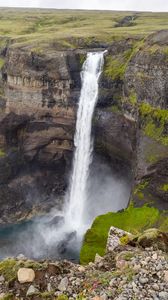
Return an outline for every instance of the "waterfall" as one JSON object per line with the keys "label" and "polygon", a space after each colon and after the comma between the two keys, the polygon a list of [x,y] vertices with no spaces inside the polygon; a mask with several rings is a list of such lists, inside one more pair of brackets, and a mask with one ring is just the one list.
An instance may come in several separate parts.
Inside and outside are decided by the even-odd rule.
{"label": "waterfall", "polygon": [[91,132],[92,126],[92,119],[94,111],[98,96],[98,83],[99,77],[101,73],[104,61],[104,53],[102,52],[96,53],[88,53],[87,56],[86,61],[84,62],[81,74],[82,85],[77,114],[76,129],[74,141],[75,146],[75,150],[73,162],[73,167],[70,184],[68,195],[68,204],[65,219],[70,225],[73,229],[74,228],[77,232],[84,222],[84,207],[86,202],[87,194],[87,184],[89,176],[89,167],[92,160],[92,149],[93,151],[92,142]]}

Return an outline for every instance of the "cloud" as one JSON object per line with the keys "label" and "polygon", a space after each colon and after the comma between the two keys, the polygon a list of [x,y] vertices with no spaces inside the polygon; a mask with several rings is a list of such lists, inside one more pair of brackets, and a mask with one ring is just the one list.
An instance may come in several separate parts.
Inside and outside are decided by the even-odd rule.
{"label": "cloud", "polygon": [[0,6],[8,6],[33,7],[56,8],[89,9],[115,10],[129,10],[152,11],[167,11],[168,13],[168,1],[164,0],[116,0],[79,0],[43,0],[14,0],[16,1],[10,0],[0,0]]}

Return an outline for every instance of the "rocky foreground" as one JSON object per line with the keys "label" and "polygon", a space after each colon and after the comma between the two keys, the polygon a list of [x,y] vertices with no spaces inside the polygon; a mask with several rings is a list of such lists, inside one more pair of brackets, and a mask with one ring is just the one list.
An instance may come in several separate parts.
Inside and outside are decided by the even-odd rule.
{"label": "rocky foreground", "polygon": [[[0,299],[6,300],[19,299],[17,300],[26,299],[56,299],[60,300],[73,299],[83,299],[104,300],[108,299],[123,300],[127,300],[131,299],[136,300],[140,299],[157,300],[168,300],[168,260],[167,249],[168,245],[167,234],[159,236],[162,238],[156,242],[151,246],[151,242],[145,238],[141,239],[141,243],[129,245],[116,245],[117,238],[113,236],[109,239],[111,250],[113,245],[116,249],[108,251],[104,257],[96,255],[94,263],[92,262],[85,266],[66,261],[45,261],[37,262],[28,260],[22,254],[16,259],[10,258],[5,260],[0,263]],[[112,238],[114,242],[112,246]]]}

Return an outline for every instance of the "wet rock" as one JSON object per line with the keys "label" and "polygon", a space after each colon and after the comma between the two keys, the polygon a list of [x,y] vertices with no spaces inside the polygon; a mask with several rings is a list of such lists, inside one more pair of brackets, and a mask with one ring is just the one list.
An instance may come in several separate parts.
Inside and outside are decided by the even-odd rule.
{"label": "wet rock", "polygon": [[35,278],[35,273],[33,269],[29,268],[21,268],[18,270],[17,277],[18,275],[18,280],[20,283],[24,283],[33,282]]}

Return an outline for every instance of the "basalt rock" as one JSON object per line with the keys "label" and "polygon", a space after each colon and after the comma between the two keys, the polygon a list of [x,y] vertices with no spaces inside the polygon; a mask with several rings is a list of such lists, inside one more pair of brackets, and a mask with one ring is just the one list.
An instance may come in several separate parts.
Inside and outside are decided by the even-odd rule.
{"label": "basalt rock", "polygon": [[[79,97],[81,85],[80,75],[81,63],[89,50],[93,51],[98,49],[57,50],[53,48],[42,54],[30,51],[29,47],[21,48],[13,47],[9,45],[2,54],[6,62],[0,72],[0,85],[1,89],[0,104],[0,197],[1,207],[6,207],[0,217],[0,223],[8,223],[32,216],[38,212],[42,213],[48,211],[53,206],[61,207],[62,201],[68,182],[68,176],[72,162],[73,144],[77,104]],[[131,171],[134,182],[132,197],[138,207],[144,203],[153,201],[156,207],[167,209],[167,192],[166,185],[168,176],[167,161],[168,146],[165,138],[167,134],[167,117],[149,121],[148,117],[141,112],[140,108],[143,103],[147,103],[153,109],[159,109],[164,112],[167,108],[168,100],[167,56],[165,49],[167,42],[167,31],[161,31],[150,36],[143,40],[139,38],[128,38],[106,44],[108,52],[105,58],[104,72],[101,76],[98,102],[93,121],[93,129],[95,136],[95,151],[106,158],[111,166],[127,174]],[[154,137],[148,129],[155,125],[162,137]],[[117,68],[110,69],[111,64],[115,66],[117,61]],[[157,112],[149,114],[153,116]]]}

